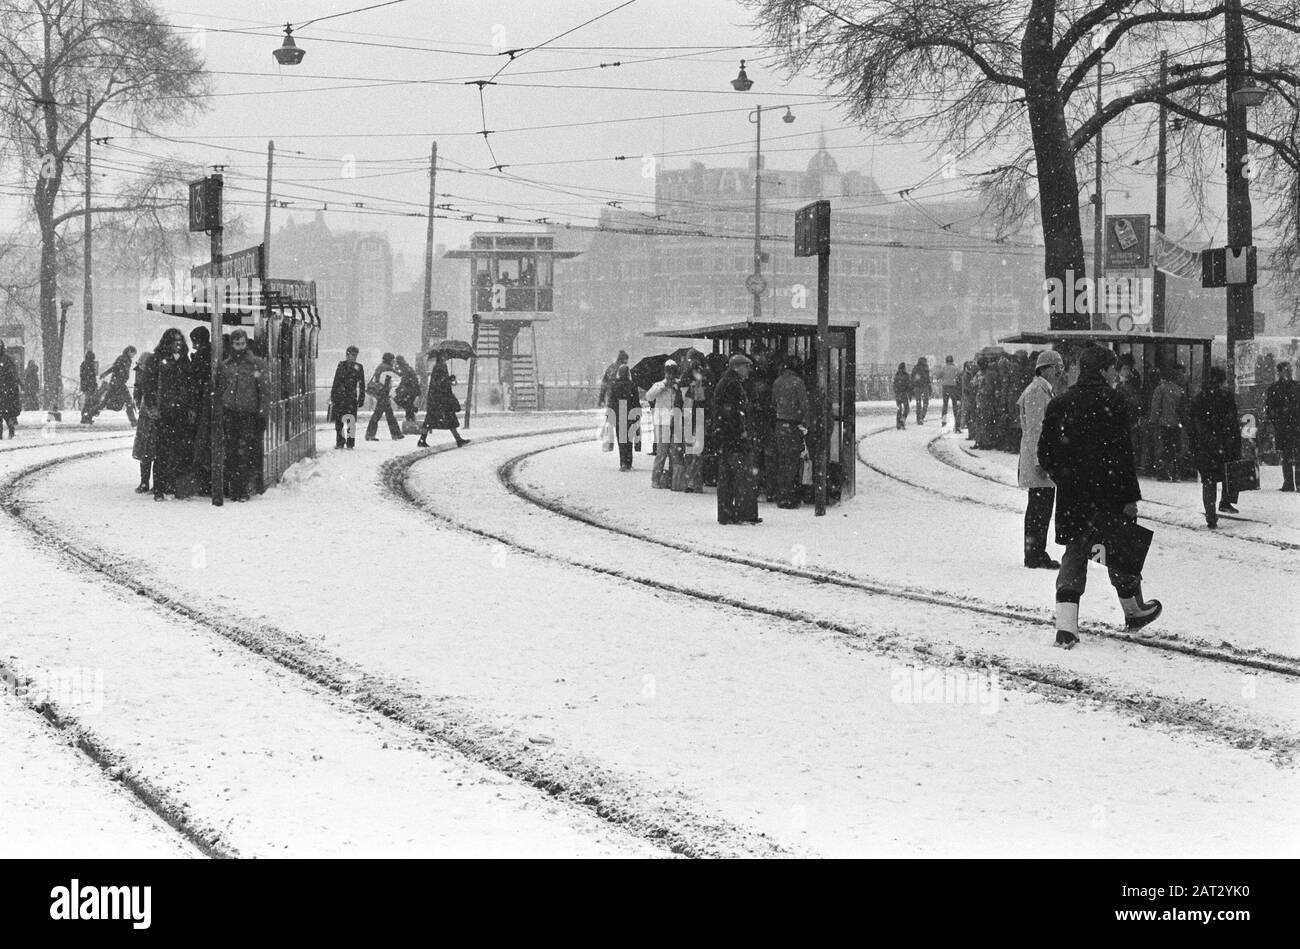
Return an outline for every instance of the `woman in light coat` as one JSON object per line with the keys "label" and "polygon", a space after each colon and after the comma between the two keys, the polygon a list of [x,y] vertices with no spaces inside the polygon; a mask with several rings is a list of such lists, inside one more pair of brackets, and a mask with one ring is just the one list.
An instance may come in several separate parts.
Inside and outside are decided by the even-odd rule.
{"label": "woman in light coat", "polygon": [[1062,357],[1056,351],[1044,350],[1037,358],[1033,378],[1016,400],[1021,436],[1019,453],[1018,484],[1028,490],[1028,498],[1024,520],[1024,567],[1057,569],[1060,565],[1048,555],[1046,548],[1048,530],[1055,501],[1055,485],[1038,463],[1037,450],[1047,406],[1056,393],[1064,368]]}

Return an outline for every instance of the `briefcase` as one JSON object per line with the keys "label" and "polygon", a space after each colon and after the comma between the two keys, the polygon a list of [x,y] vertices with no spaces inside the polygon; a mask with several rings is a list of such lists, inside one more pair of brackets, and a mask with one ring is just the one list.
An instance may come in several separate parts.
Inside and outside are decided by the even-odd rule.
{"label": "briefcase", "polygon": [[1225,482],[1226,490],[1230,493],[1236,493],[1249,490],[1258,490],[1260,486],[1258,465],[1251,459],[1242,459],[1226,463]]}
{"label": "briefcase", "polygon": [[1124,573],[1140,576],[1154,533],[1120,513],[1108,510],[1099,510],[1093,515],[1089,557],[1100,564]]}

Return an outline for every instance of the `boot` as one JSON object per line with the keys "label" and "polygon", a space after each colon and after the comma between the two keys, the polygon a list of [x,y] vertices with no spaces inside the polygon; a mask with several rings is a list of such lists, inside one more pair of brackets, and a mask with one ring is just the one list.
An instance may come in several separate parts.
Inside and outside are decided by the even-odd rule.
{"label": "boot", "polygon": [[456,442],[457,448],[463,447],[471,442],[471,440],[466,438],[462,438],[457,433],[457,438]]}
{"label": "boot", "polygon": [[1240,512],[1234,506],[1226,501],[1221,501],[1218,506],[1218,510],[1223,513],[1236,514]]}
{"label": "boot", "polygon": [[1070,649],[1079,642],[1078,631],[1078,617],[1079,603],[1075,601],[1058,601],[1056,605],[1056,645],[1066,649]]}
{"label": "boot", "polygon": [[355,449],[355,438],[346,438],[346,449]]}
{"label": "boot", "polygon": [[[1153,600],[1149,603],[1143,602],[1140,585],[1128,594],[1121,593],[1119,597],[1125,615],[1126,627],[1131,630],[1138,630],[1149,624],[1159,617],[1162,611],[1162,603],[1158,600]],[[1143,636],[1150,636],[1155,634],[1144,632]]]}
{"label": "boot", "polygon": [[422,448],[428,448],[429,446],[427,442],[426,434],[422,433],[420,438],[417,443],[417,447]]}

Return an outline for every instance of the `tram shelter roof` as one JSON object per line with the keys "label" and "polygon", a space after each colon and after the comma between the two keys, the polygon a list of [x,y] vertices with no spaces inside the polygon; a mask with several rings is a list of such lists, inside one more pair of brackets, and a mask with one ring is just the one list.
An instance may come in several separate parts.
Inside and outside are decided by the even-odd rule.
{"label": "tram shelter roof", "polygon": [[[784,320],[738,321],[722,323],[699,324],[691,326],[659,328],[644,333],[649,337],[674,338],[725,338],[815,334],[818,322],[814,319],[786,319]],[[838,332],[847,332],[855,330],[861,325],[858,321],[835,320],[829,323],[829,329]]]}
{"label": "tram shelter roof", "polygon": [[1112,343],[1186,345],[1209,345],[1213,337],[1191,336],[1157,332],[1136,333],[1102,330],[1045,330],[1041,331],[1023,331],[1002,338],[998,341],[1004,343],[1042,345],[1053,343]]}

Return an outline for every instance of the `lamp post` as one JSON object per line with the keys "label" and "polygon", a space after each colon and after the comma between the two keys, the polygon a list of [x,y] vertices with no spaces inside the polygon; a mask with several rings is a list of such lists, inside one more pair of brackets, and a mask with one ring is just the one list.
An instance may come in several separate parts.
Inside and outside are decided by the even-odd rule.
{"label": "lamp post", "polygon": [[[762,272],[763,255],[761,243],[761,116],[763,112],[781,107],[757,105],[747,118],[756,128],[755,164],[754,173],[754,219],[753,268],[745,283],[753,298],[751,321],[756,322],[761,321],[762,307],[762,297],[767,288]],[[730,83],[736,91],[748,91],[753,85],[746,72],[744,59],[742,59],[738,76]],[[788,124],[793,123],[796,117],[787,106],[782,121]]]}

